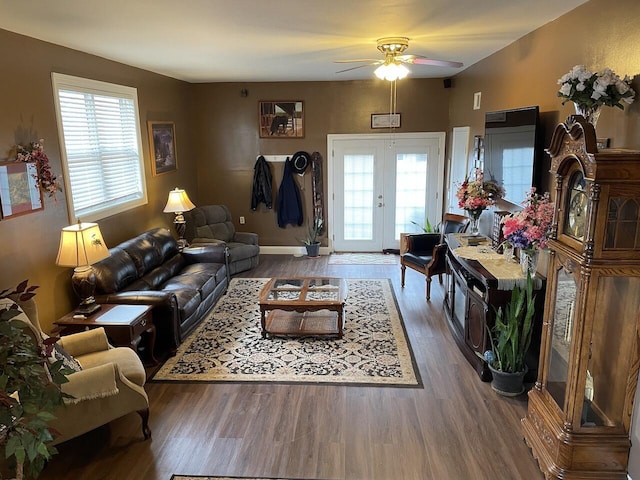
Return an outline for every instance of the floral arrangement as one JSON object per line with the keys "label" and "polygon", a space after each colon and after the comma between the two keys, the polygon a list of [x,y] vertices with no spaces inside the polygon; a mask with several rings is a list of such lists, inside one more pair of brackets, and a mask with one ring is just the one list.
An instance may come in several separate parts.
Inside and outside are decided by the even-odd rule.
{"label": "floral arrangement", "polygon": [[478,169],[476,172],[476,176],[475,180],[471,180],[467,177],[460,186],[457,191],[456,196],[459,200],[458,204],[459,208],[478,214],[483,210],[490,206],[494,205],[496,201],[502,198],[505,193],[504,189],[494,179],[484,180],[483,173]]}
{"label": "floral arrangement", "polygon": [[523,202],[524,209],[520,211],[504,217],[502,220],[503,226],[503,232],[506,242],[517,248],[525,250],[530,250],[538,248],[545,248],[549,237],[553,218],[554,208],[548,192],[543,195],[535,193],[535,188],[532,188]]}
{"label": "floral arrangement", "polygon": [[583,65],[576,65],[566,74],[557,81],[560,86],[557,96],[563,98],[562,105],[569,100],[583,107],[590,108],[603,105],[614,106],[624,110],[621,100],[630,105],[634,100],[635,92],[630,86],[631,82],[630,76],[620,77],[608,68],[596,73],[591,72]]}
{"label": "floral arrangement", "polygon": [[48,157],[44,151],[43,142],[41,138],[38,142],[30,142],[27,146],[19,145],[16,146],[16,160],[22,162],[32,162],[36,164],[37,170],[36,180],[43,191],[47,192],[48,196],[55,199],[56,193],[62,190],[58,178],[52,171]]}

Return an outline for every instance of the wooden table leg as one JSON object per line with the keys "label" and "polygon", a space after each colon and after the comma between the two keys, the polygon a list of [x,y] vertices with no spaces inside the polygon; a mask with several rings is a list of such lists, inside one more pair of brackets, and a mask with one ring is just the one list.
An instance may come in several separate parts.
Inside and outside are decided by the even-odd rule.
{"label": "wooden table leg", "polygon": [[265,309],[261,308],[261,327],[262,329],[261,334],[263,339],[265,339],[267,335],[266,328],[266,322]]}

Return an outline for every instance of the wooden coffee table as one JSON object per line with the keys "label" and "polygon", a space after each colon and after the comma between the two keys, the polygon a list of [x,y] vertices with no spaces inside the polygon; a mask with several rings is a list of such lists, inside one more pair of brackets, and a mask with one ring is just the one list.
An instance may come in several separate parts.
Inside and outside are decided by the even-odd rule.
{"label": "wooden coffee table", "polygon": [[259,299],[261,315],[262,337],[266,338],[268,334],[273,335],[304,336],[313,336],[328,335],[343,338],[344,308],[348,291],[346,281],[340,278],[320,277],[293,277],[291,278],[272,278],[262,290]]}

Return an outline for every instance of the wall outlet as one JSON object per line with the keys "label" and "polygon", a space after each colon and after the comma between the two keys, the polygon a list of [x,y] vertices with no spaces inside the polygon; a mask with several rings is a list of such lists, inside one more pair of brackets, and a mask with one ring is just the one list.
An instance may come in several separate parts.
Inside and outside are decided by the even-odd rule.
{"label": "wall outlet", "polygon": [[244,216],[240,216],[239,219],[239,223],[242,225],[246,224],[245,223],[245,218]]}

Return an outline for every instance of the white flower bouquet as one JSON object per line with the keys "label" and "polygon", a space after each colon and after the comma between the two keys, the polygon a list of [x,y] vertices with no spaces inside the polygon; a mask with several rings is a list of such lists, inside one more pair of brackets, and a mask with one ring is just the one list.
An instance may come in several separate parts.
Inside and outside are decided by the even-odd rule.
{"label": "white flower bouquet", "polygon": [[576,65],[566,74],[557,81],[561,87],[557,95],[565,100],[561,102],[571,101],[582,107],[591,108],[603,105],[617,107],[624,110],[623,102],[630,104],[634,101],[635,91],[630,87],[631,79],[626,75],[623,79],[608,68],[596,73],[590,71],[583,65]]}

